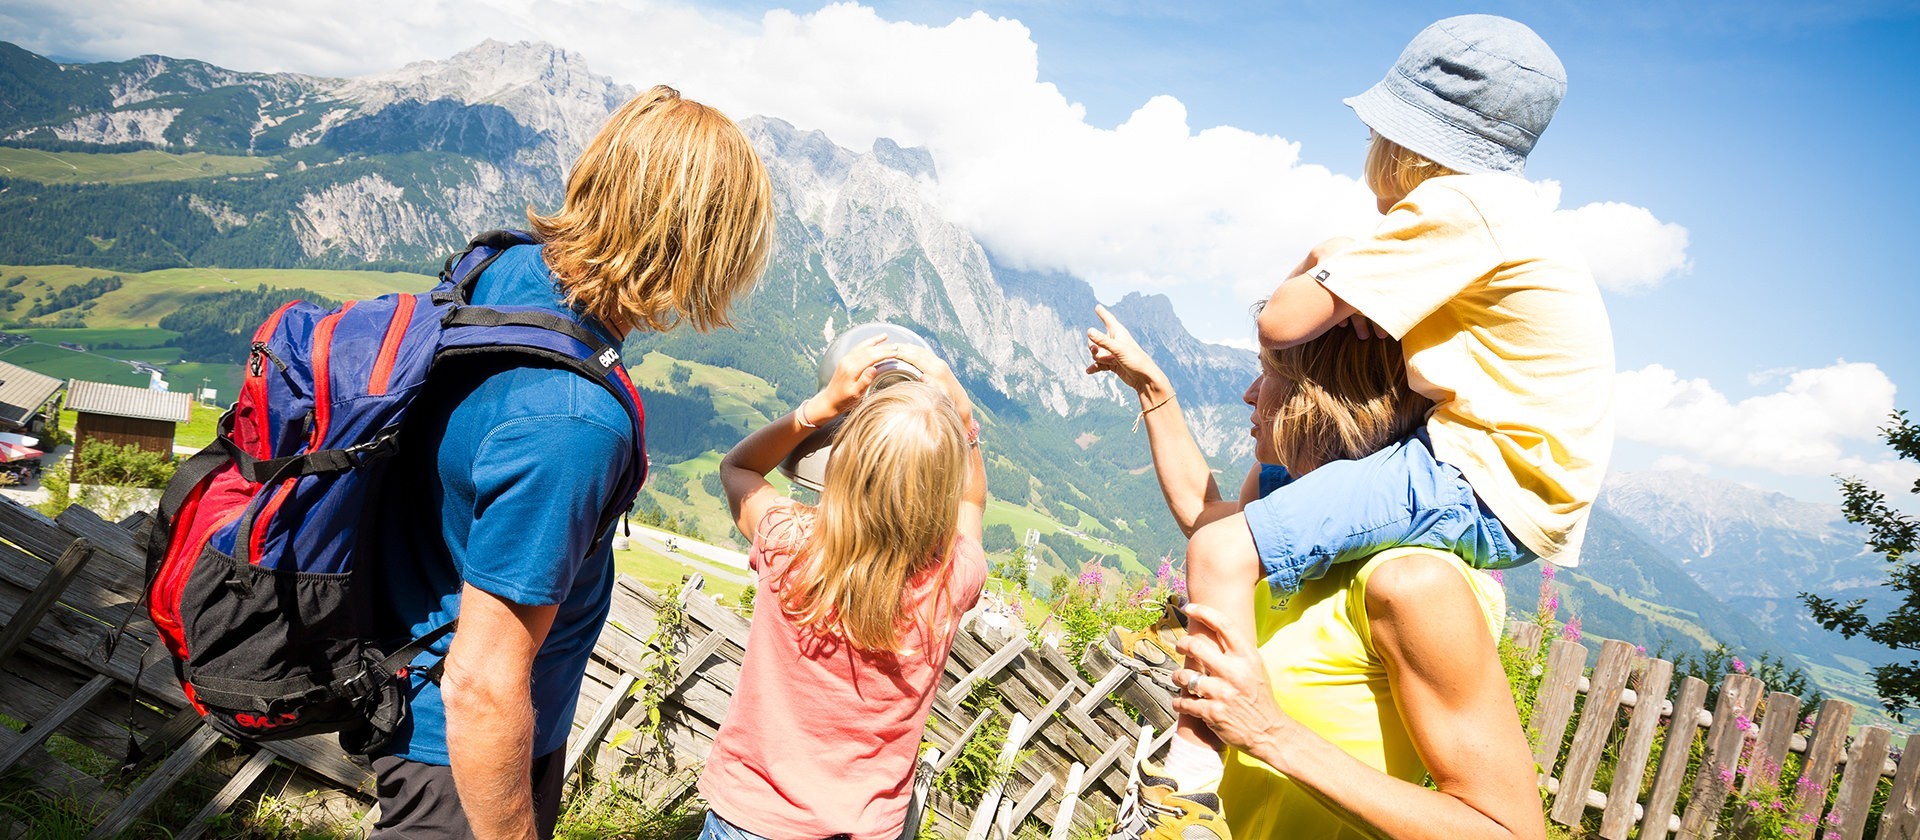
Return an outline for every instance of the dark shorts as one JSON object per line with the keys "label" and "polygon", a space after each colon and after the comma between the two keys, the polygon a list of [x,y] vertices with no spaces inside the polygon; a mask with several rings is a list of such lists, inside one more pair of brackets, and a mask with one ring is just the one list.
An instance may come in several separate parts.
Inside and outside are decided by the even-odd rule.
{"label": "dark shorts", "polygon": [[[369,840],[470,840],[474,837],[461,805],[450,767],[416,762],[391,756],[373,756],[371,762],[377,781],[380,817]],[[557,822],[565,780],[563,748],[533,759],[531,771],[535,826],[540,837],[551,838]]]}

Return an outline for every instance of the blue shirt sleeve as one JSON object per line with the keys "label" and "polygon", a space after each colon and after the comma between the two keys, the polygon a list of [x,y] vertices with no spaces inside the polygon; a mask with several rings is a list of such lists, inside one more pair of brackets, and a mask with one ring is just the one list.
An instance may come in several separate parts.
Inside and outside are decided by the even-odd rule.
{"label": "blue shirt sleeve", "polygon": [[511,602],[529,606],[556,605],[566,599],[580,565],[589,550],[608,500],[617,489],[628,443],[623,433],[587,417],[568,414],[519,417],[490,430],[478,447],[473,465],[474,509],[464,576],[467,582]]}

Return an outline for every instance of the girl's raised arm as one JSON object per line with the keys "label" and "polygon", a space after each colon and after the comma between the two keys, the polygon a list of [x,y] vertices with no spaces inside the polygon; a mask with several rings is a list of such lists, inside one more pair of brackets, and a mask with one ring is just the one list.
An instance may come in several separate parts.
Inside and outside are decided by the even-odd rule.
{"label": "girl's raised arm", "polygon": [[767,511],[785,499],[765,477],[819,426],[854,407],[875,377],[874,364],[898,356],[899,347],[888,344],[886,335],[853,349],[842,359],[827,386],[788,413],[748,435],[721,460],[719,473],[733,519],[741,534],[750,539]]}

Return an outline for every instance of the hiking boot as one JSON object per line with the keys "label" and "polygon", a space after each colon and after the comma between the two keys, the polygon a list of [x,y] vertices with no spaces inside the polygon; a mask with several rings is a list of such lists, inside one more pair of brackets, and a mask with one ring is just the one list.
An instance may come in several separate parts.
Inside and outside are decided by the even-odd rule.
{"label": "hiking boot", "polygon": [[1109,629],[1104,640],[1105,651],[1111,659],[1143,665],[1158,682],[1171,686],[1171,673],[1180,664],[1176,649],[1177,641],[1186,634],[1185,617],[1181,610],[1184,601],[1176,601],[1177,596],[1169,596],[1160,618],[1153,624],[1138,630],[1116,626]]}
{"label": "hiking boot", "polygon": [[1150,762],[1142,765],[1136,777],[1129,782],[1127,794],[1120,804],[1114,827],[1107,840],[1232,840],[1225,821],[1216,791],[1174,791],[1174,779],[1162,775],[1158,767]]}

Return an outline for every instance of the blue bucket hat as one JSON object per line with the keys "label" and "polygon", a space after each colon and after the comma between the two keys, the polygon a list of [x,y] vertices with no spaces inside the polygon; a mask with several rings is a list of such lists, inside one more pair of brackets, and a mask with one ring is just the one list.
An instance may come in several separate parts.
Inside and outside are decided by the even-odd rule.
{"label": "blue bucket hat", "polygon": [[1427,27],[1411,41],[1385,77],[1362,94],[1344,100],[1374,132],[1457,172],[1523,174],[1527,156],[1566,92],[1566,73],[1558,57],[1536,33],[1516,21],[1493,15],[1465,15],[1443,19]]}

